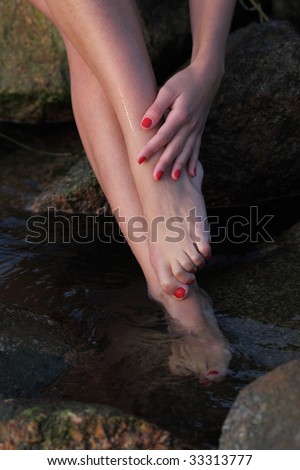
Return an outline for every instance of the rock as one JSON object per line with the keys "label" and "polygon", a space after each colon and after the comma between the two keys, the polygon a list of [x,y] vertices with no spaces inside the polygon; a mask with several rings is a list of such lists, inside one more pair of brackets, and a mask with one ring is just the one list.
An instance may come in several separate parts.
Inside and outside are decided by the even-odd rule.
{"label": "rock", "polygon": [[300,180],[300,129],[298,124],[300,119],[300,94],[299,79],[300,57],[300,37],[289,22],[272,21],[264,24],[252,24],[233,33],[230,37],[228,46],[226,72],[219,91],[213,104],[204,134],[200,158],[204,165],[205,174],[203,191],[208,205],[243,205],[256,200],[273,198],[293,194],[299,194]]}
{"label": "rock", "polygon": [[116,409],[103,405],[86,405],[74,402],[58,402],[15,400],[0,401],[0,450],[14,450],[18,449],[27,450],[49,450],[53,449],[62,450],[99,449],[103,450],[116,449],[132,449],[162,450],[183,448],[181,443],[172,438],[169,433],[160,429],[156,426],[141,419],[126,415]]}
{"label": "rock", "polygon": [[59,376],[70,364],[74,356],[73,337],[71,331],[65,332],[61,325],[43,315],[39,316],[31,311],[1,302],[0,309],[0,398],[17,397],[30,397],[38,395],[41,389]]}
{"label": "rock", "polygon": [[[25,121],[29,122],[48,121],[64,121],[72,119],[69,85],[69,71],[64,46],[59,34],[49,21],[26,0],[12,0],[8,2],[1,2],[0,9],[1,22],[0,27],[0,62],[6,65],[1,67],[0,74],[0,120]],[[187,59],[187,45],[190,39],[190,32],[188,6],[185,0],[173,0],[172,5],[166,0],[139,0],[141,15],[145,22],[145,36],[155,70],[160,72],[158,78],[163,79],[179,66],[182,61]]]}
{"label": "rock", "polygon": [[72,118],[72,113],[70,105],[70,87],[68,66],[65,51],[59,34],[46,18],[34,8],[25,0],[13,0],[9,2],[1,2],[0,7],[1,22],[0,27],[0,61],[2,65],[0,72],[0,120],[26,121],[33,122],[44,120],[64,121]]}
{"label": "rock", "polygon": [[93,172],[85,155],[83,153],[78,161],[66,174],[55,179],[41,194],[37,196],[27,205],[26,209],[35,212],[41,212],[45,211],[50,207],[54,208],[58,210],[70,213],[97,213],[103,209],[106,205],[106,199],[102,190]]}
{"label": "rock", "polygon": [[299,372],[300,360],[295,360],[277,368],[244,388],[239,394],[224,423],[220,440],[220,449],[245,450],[251,449],[262,450],[300,450],[300,377]]}
{"label": "rock", "polygon": [[[291,329],[290,334],[299,335],[298,331],[295,332],[295,316],[299,309],[300,275],[300,222],[275,239],[277,242],[260,245],[254,250],[244,256],[238,256],[229,263],[211,269],[201,275],[201,285],[213,300],[215,308],[231,316],[228,320],[228,325],[241,318],[257,322],[257,332],[253,331],[251,337],[259,336],[263,324],[268,324],[269,330],[273,326]],[[280,354],[296,354],[292,349],[287,347]],[[298,336],[298,346],[300,340]]]}
{"label": "rock", "polygon": [[273,6],[273,13],[276,18],[290,21],[299,27],[300,27],[300,5],[299,0],[272,0]]}

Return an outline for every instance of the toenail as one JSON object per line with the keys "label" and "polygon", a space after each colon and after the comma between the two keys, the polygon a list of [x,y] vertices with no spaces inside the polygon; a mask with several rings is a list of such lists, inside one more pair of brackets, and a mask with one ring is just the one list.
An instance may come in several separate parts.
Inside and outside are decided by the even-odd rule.
{"label": "toenail", "polygon": [[195,279],[193,280],[192,280],[188,282],[187,281],[187,285],[193,285],[195,283]]}
{"label": "toenail", "polygon": [[183,298],[185,296],[186,292],[184,288],[180,287],[181,288],[177,288],[174,292],[174,296],[179,299]]}
{"label": "toenail", "polygon": [[138,163],[141,164],[145,161],[146,161],[146,157],[143,156],[138,159]]}
{"label": "toenail", "polygon": [[212,371],[209,371],[207,375],[217,375],[219,372],[215,370],[210,370]]}

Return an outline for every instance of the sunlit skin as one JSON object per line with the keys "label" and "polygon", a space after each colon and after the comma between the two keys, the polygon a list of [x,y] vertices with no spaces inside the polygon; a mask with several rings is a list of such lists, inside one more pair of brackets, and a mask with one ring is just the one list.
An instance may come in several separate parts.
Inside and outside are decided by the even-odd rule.
{"label": "sunlit skin", "polygon": [[[56,26],[61,33],[67,50],[70,67],[73,110],[80,136],[93,169],[107,197],[113,211],[117,209],[126,222],[119,220],[120,227],[142,269],[146,279],[150,296],[161,304],[173,320],[173,328],[187,334],[188,352],[173,351],[171,370],[182,375],[182,367],[176,368],[174,361],[184,362],[184,355],[187,354],[187,370],[200,377],[215,380],[225,373],[230,356],[226,344],[214,318],[203,309],[203,297],[195,281],[195,271],[210,257],[209,232],[204,222],[206,211],[201,189],[203,170],[198,160],[202,133],[212,100],[217,90],[223,74],[225,47],[234,5],[234,0],[190,0],[193,47],[191,64],[187,68],[175,75],[158,91],[153,71],[143,36],[141,21],[135,2],[130,0],[31,0]],[[144,242],[133,242],[128,231],[127,221],[133,217],[145,217],[151,230],[151,222],[160,215],[165,220],[175,215],[184,218],[182,226],[185,235],[179,243],[166,242],[167,228],[163,222],[157,226],[157,242],[152,242],[151,232]],[[193,207],[202,219],[202,223],[185,220]],[[168,107],[170,112],[163,125],[161,119]],[[190,341],[190,332],[196,340]],[[196,243],[191,234],[198,236]]]}

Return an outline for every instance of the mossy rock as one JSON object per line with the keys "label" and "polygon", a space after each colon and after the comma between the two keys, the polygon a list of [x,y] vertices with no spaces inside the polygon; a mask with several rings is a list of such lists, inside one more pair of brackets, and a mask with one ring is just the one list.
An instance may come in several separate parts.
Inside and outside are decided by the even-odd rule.
{"label": "mossy rock", "polygon": [[64,450],[82,450],[86,449],[99,450],[124,449],[163,450],[183,448],[181,443],[175,439],[166,431],[160,429],[156,426],[145,421],[125,414],[118,410],[104,405],[88,405],[76,402],[51,402],[39,400],[11,400],[0,401],[0,450],[49,450],[53,449]]}

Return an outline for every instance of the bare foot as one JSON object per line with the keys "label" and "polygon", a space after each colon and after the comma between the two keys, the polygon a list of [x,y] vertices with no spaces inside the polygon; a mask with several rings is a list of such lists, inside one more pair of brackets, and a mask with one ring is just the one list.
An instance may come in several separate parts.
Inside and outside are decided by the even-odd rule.
{"label": "bare foot", "polygon": [[[205,292],[197,286],[192,286],[190,295],[183,303],[179,303],[171,297],[163,293],[154,295],[155,299],[162,304],[167,314],[167,319],[169,326],[169,332],[172,339],[172,354],[169,358],[169,367],[171,372],[175,375],[186,376],[193,375],[202,383],[221,380],[228,372],[228,367],[231,356],[229,348],[224,337],[219,328],[213,312],[212,304],[209,298]],[[153,298],[153,293],[148,294]]]}
{"label": "bare foot", "polygon": [[195,282],[194,274],[197,268],[205,263],[205,259],[210,258],[209,231],[206,216],[206,210],[201,188],[203,173],[202,166],[198,162],[197,176],[190,178],[185,169],[178,181],[174,181],[167,175],[157,182],[154,193],[142,203],[150,228],[150,260],[162,288],[167,294],[172,295],[181,300],[187,297],[189,290],[188,286]]}

